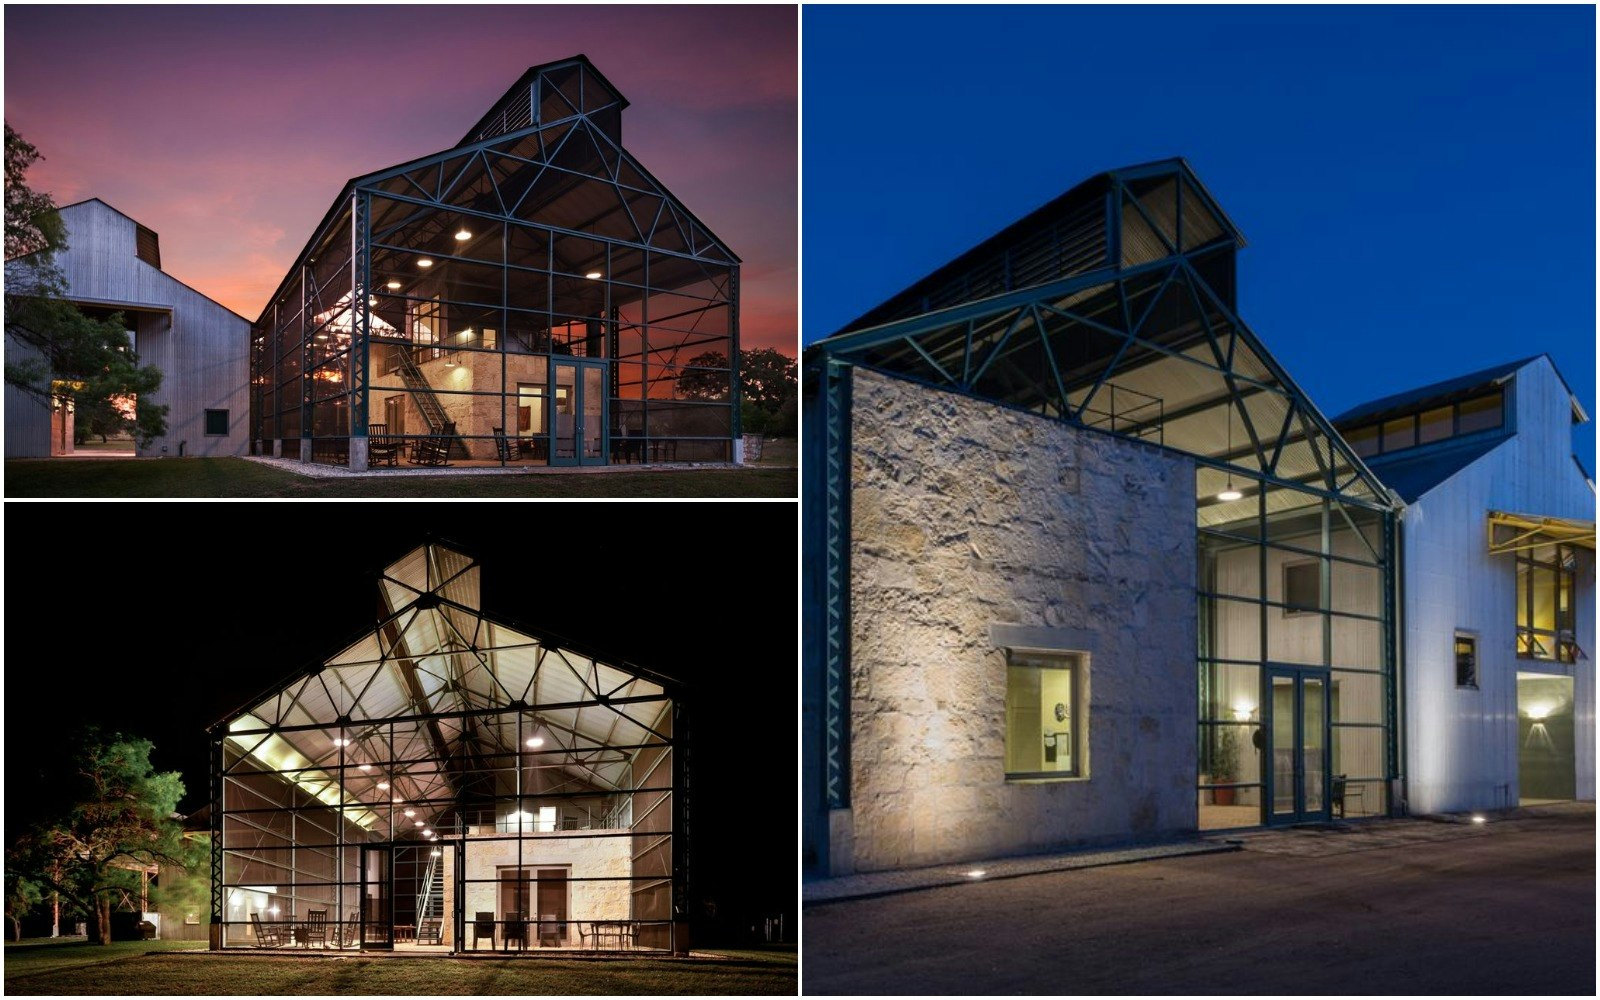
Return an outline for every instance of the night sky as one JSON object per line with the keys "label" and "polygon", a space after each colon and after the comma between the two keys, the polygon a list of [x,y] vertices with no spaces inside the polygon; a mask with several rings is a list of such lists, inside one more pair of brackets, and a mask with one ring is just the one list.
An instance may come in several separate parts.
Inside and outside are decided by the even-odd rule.
{"label": "night sky", "polygon": [[[1547,351],[1591,415],[1595,413],[1595,10],[1591,7],[1133,7],[938,8],[806,6],[804,13],[804,342],[825,335],[1096,172],[1173,156],[1185,156],[1250,244],[1239,255],[1239,311],[1279,361],[1330,418],[1361,401]],[[1594,427],[1577,430],[1575,448],[1593,474]]]}
{"label": "night sky", "polygon": [[[184,773],[187,812],[207,801],[207,728],[269,688],[337,652],[375,621],[376,573],[431,531],[481,559],[485,609],[689,683],[692,699],[692,895],[722,903],[795,913],[798,862],[796,798],[797,686],[795,511],[794,504],[389,504],[280,506],[230,505],[204,522],[162,519],[168,527],[131,529],[128,521],[149,506],[37,505],[7,510],[5,574],[5,801],[8,829],[26,816],[31,762],[62,751],[62,735],[73,723],[91,722],[153,740],[157,767]],[[80,540],[41,549],[30,543],[68,537]],[[54,621],[69,623],[64,631],[30,627]]]}
{"label": "night sky", "polygon": [[163,270],[253,320],[349,178],[450,148],[529,66],[584,53],[632,103],[623,115],[623,144],[741,259],[741,342],[746,348],[775,347],[794,353],[796,317],[797,15],[793,7],[610,8],[590,6],[137,7],[11,7],[5,9],[5,119],[46,156],[29,171],[30,184],[62,205],[97,196],[160,234]]}

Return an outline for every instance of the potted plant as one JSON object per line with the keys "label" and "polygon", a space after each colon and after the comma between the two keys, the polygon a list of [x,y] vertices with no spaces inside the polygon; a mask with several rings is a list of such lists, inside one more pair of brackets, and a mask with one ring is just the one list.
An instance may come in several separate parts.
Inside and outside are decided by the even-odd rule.
{"label": "potted plant", "polygon": [[[1215,728],[1216,735],[1211,770],[1211,781],[1220,786],[1238,781],[1239,769],[1238,763],[1239,737],[1236,726],[1226,725]],[[1235,801],[1236,788],[1222,788],[1213,789],[1213,803],[1219,805],[1232,805]]]}

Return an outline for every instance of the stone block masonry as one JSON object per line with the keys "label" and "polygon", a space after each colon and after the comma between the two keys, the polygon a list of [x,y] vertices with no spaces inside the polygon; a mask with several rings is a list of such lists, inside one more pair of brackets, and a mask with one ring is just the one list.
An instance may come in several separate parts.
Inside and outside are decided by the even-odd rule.
{"label": "stone block masonry", "polygon": [[[832,823],[834,873],[889,869],[1175,834],[1196,828],[1196,719],[1195,466],[1178,454],[856,369],[852,420],[851,569],[851,810]],[[1005,779],[1006,644],[1023,633],[1088,653],[1085,773],[1079,778],[1043,781]]]}

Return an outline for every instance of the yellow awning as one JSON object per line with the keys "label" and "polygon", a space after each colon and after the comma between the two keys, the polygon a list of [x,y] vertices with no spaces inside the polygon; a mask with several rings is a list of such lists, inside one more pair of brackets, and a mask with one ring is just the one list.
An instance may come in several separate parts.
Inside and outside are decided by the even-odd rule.
{"label": "yellow awning", "polygon": [[1574,519],[1517,514],[1491,510],[1488,515],[1488,546],[1490,554],[1501,554],[1522,551],[1539,546],[1560,543],[1596,549],[1596,522]]}

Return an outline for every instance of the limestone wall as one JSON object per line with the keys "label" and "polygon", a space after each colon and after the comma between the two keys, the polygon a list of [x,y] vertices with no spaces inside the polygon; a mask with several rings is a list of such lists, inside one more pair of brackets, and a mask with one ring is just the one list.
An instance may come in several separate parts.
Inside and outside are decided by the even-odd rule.
{"label": "limestone wall", "polygon": [[[1195,466],[1178,455],[857,369],[855,376],[852,433],[852,594],[851,809],[830,816],[833,872],[876,870],[1027,852],[1085,843],[1147,838],[1196,828]],[[1020,635],[1036,645],[1087,651],[1087,772],[1077,780],[1023,781],[1005,779],[1005,644],[1021,645]]]}
{"label": "limestone wall", "polygon": [[[495,882],[474,880],[496,880],[499,868],[519,866],[529,869],[567,867],[569,876],[568,920],[621,919],[630,918],[629,882],[624,879],[632,873],[630,854],[634,838],[613,836],[576,836],[569,834],[526,834],[521,841],[520,859],[517,839],[466,839],[464,913],[469,925],[475,913],[493,911],[500,917]],[[569,924],[569,944],[578,944],[576,929]],[[622,878],[616,881],[583,881],[602,877]]]}

